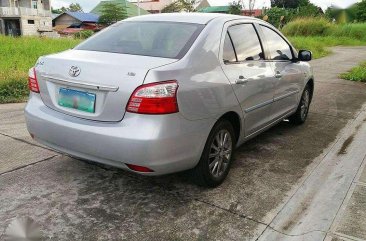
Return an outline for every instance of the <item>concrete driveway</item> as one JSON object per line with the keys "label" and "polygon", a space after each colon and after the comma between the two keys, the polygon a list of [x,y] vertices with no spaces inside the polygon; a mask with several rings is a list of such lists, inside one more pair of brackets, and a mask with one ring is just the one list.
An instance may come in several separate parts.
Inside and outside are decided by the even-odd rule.
{"label": "concrete driveway", "polygon": [[[305,206],[298,215],[288,211],[287,216],[292,217],[295,222],[282,225],[281,215],[286,216],[286,209],[291,209],[298,202],[297,195],[303,186],[332,152],[340,152],[339,148],[346,150],[352,141],[346,136],[352,134],[349,129],[358,122],[366,101],[366,85],[337,79],[338,74],[346,71],[358,63],[366,59],[366,47],[343,48],[334,48],[334,55],[312,62],[316,78],[316,89],[308,121],[303,126],[293,126],[285,121],[240,147],[237,151],[229,177],[223,185],[215,189],[204,189],[193,185],[184,174],[176,174],[160,177],[143,177],[113,168],[79,161],[52,151],[35,143],[28,135],[24,122],[23,113],[24,104],[0,105],[0,236],[14,217],[31,216],[40,226],[44,236],[53,240],[250,240],[260,239],[269,240],[290,239],[306,235],[300,232],[292,233],[301,224],[301,213],[311,213],[311,209]],[[325,237],[346,240],[346,236],[352,237],[344,226],[331,232],[335,219],[342,223],[337,211],[325,220],[330,225],[323,225],[321,234],[309,240],[321,240]],[[342,195],[352,199],[352,193],[347,194],[350,189],[346,180],[340,187],[348,187]],[[366,239],[366,229],[360,231],[356,238]],[[359,196],[353,198],[363,200],[366,191],[362,189]],[[359,172],[362,167],[361,163],[353,172]],[[354,179],[347,179],[354,186]],[[356,129],[361,131],[361,124]]]}

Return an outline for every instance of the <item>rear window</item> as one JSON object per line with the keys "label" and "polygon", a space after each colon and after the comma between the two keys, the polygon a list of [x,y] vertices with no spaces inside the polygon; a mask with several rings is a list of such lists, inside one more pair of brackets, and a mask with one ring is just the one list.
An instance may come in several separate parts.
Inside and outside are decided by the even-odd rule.
{"label": "rear window", "polygon": [[179,59],[182,58],[189,49],[197,37],[204,27],[204,25],[187,23],[167,22],[119,22],[79,45],[75,49],[80,50],[84,50],[116,53],[148,56]]}

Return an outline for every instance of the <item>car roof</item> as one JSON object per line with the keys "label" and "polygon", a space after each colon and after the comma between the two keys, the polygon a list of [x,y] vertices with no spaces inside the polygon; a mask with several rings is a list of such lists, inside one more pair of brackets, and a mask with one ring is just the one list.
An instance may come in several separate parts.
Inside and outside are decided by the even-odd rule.
{"label": "car roof", "polygon": [[161,14],[152,14],[140,16],[129,18],[123,21],[156,21],[179,22],[189,23],[202,24],[206,24],[212,20],[214,19],[221,18],[226,20],[227,21],[238,19],[242,19],[253,20],[256,18],[235,15],[215,13],[165,13]]}

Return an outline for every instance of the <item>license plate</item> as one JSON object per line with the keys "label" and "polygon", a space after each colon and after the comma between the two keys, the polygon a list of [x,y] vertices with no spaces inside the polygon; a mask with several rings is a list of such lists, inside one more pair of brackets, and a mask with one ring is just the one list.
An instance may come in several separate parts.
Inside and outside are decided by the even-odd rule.
{"label": "license plate", "polygon": [[75,90],[64,88],[60,88],[59,91],[59,95],[58,104],[63,107],[75,109],[86,112],[93,113],[95,112],[95,109],[96,95],[91,93]]}

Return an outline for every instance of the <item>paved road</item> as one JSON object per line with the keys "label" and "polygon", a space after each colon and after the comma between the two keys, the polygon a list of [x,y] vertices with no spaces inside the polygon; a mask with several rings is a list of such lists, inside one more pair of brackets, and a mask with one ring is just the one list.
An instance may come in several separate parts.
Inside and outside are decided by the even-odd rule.
{"label": "paved road", "polygon": [[355,119],[366,99],[366,85],[337,79],[338,74],[366,59],[366,47],[356,48],[334,48],[334,55],[312,62],[316,77],[316,89],[308,120],[305,125],[296,127],[284,122],[243,145],[237,150],[231,172],[226,182],[217,189],[203,189],[194,185],[182,173],[160,177],[142,177],[116,169],[87,163],[53,152],[33,142],[26,132],[23,115],[24,104],[0,105],[0,233],[15,216],[30,216],[39,223],[45,236],[55,240],[239,240],[257,239],[267,231],[284,206],[300,186],[335,140],[341,129]]}

